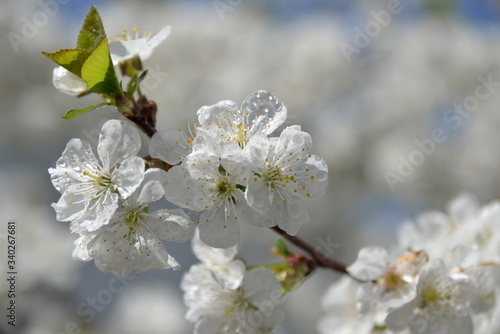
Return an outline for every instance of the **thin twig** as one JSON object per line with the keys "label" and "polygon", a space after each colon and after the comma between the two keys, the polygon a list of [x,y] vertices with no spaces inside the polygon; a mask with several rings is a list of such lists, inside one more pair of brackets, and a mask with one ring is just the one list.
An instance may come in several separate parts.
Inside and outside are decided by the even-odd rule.
{"label": "thin twig", "polygon": [[344,274],[349,274],[347,270],[345,265],[337,261],[330,258],[316,248],[307,243],[301,239],[295,236],[288,235],[285,231],[281,229],[277,226],[270,228],[279,234],[299,248],[310,254],[311,256],[319,267],[328,268]]}

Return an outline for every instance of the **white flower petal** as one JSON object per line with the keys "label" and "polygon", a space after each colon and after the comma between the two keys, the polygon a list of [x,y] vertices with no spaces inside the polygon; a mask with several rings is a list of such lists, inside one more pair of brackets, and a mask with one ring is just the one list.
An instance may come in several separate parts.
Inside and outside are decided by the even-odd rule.
{"label": "white flower petal", "polygon": [[69,189],[67,193],[63,193],[58,202],[51,204],[56,213],[56,219],[63,222],[68,221],[73,221],[78,219],[82,216],[88,205],[88,199],[86,195],[80,194],[73,194]]}
{"label": "white flower petal", "polygon": [[78,239],[76,239],[74,243],[75,247],[74,252],[73,250],[72,256],[74,260],[83,261],[87,262],[88,261],[92,260],[92,259],[89,254],[87,246],[89,241],[92,239],[85,235],[80,235]]}
{"label": "white flower petal", "polygon": [[224,287],[232,290],[236,289],[241,286],[242,281],[245,274],[246,269],[246,265],[242,261],[238,260],[234,260],[223,266],[217,267],[217,266],[210,268],[213,270],[212,273],[214,277],[219,284]]}
{"label": "white flower petal", "polygon": [[171,26],[166,26],[159,31],[156,35],[151,38],[149,34],[135,39],[131,38],[127,40],[123,40],[113,41],[109,43],[109,48],[113,64],[116,66],[122,61],[132,58],[134,55],[138,55],[142,61],[150,57],[155,48],[165,40],[169,35],[171,30]]}
{"label": "white flower petal", "polygon": [[[210,317],[210,318],[206,317],[208,318],[204,318],[195,325],[194,334],[208,334],[223,333],[227,333],[227,330],[223,327],[228,326],[224,318]],[[252,332],[244,332],[249,334]]]}
{"label": "white flower petal", "polygon": [[243,151],[245,155],[252,164],[252,168],[253,172],[257,173],[261,173],[264,168],[266,164],[266,160],[270,152],[271,145],[271,141],[265,134],[261,133],[257,133],[249,140]]}
{"label": "white flower petal", "polygon": [[388,328],[394,331],[401,331],[405,330],[408,326],[410,322],[416,323],[418,315],[414,315],[413,311],[418,305],[417,301],[413,301],[401,307],[390,312],[385,319],[385,323]]}
{"label": "white flower petal", "polygon": [[179,129],[170,129],[162,131],[156,132],[151,139],[149,147],[149,152],[152,157],[160,159],[171,165],[176,165],[185,159],[192,149],[192,145],[188,142],[189,138],[185,132]]}
{"label": "white flower petal", "polygon": [[201,241],[198,230],[197,229],[191,243],[191,247],[194,254],[201,262],[209,267],[212,266],[221,266],[226,264],[232,261],[237,253],[238,252],[237,245],[225,249],[219,248],[215,248],[208,245]]}
{"label": "white flower petal", "polygon": [[130,237],[126,237],[128,230],[126,226],[120,229],[116,226],[110,226],[97,235],[88,245],[89,253],[94,260],[97,267],[104,272],[111,272],[116,275],[120,276],[124,276],[135,270],[142,271],[156,269],[163,269],[178,268],[179,266],[175,259],[168,254],[162,244],[154,234],[144,229],[138,230],[136,235]]}
{"label": "white flower petal", "polygon": [[111,193],[106,193],[90,201],[87,196],[83,194],[73,194],[70,189],[68,193],[63,194],[57,203],[52,204],[52,206],[56,212],[57,221],[70,221],[72,224],[72,230],[75,232],[79,232],[83,229],[90,231],[94,231],[100,227],[107,224],[118,207],[118,198],[117,194]]}
{"label": "white flower petal", "polygon": [[209,246],[220,248],[228,248],[238,244],[240,237],[240,231],[237,216],[228,212],[226,213],[224,208],[220,207],[205,211],[200,218],[199,230],[200,232],[200,239]]}
{"label": "white flower petal", "polygon": [[[202,125],[206,126],[212,124],[222,124],[226,125],[230,127],[234,127],[239,123],[239,119],[233,120],[233,119],[239,112],[239,108],[234,101],[225,100],[227,101],[221,101],[216,104],[209,106],[205,106],[201,108],[197,111],[198,121]],[[234,121],[236,123],[233,125]]]}
{"label": "white flower petal", "polygon": [[118,195],[114,193],[107,192],[99,197],[98,199],[91,201],[84,214],[80,219],[81,222],[72,225],[81,226],[85,226],[88,231],[94,231],[104,225],[108,224],[113,215],[118,207]]}
{"label": "white flower petal", "polygon": [[252,124],[251,131],[252,133],[262,132],[267,135],[271,134],[274,130],[284,123],[287,116],[287,108],[280,102],[276,96],[266,91],[261,90],[251,94],[244,99],[242,106],[243,113],[249,113],[247,124]]}
{"label": "white flower petal", "polygon": [[148,214],[144,216],[154,234],[163,240],[179,242],[184,242],[192,238],[194,231],[194,225],[189,217],[181,210],[160,210]]}
{"label": "white flower petal", "polygon": [[55,188],[61,193],[67,190],[71,186],[81,181],[86,178],[82,174],[86,165],[92,165],[94,169],[99,169],[99,163],[89,145],[84,143],[81,139],[73,138],[68,143],[60,158],[57,160],[55,168],[50,168],[49,172],[51,176],[51,180]]}
{"label": "white flower petal", "polygon": [[453,199],[448,205],[448,210],[452,218],[459,222],[464,222],[468,219],[475,217],[479,211],[479,204],[477,198],[467,193],[464,193],[459,196]]}
{"label": "white flower petal", "polygon": [[281,303],[282,293],[282,288],[280,282],[277,280],[272,271],[266,268],[257,268],[247,271],[243,280],[242,287],[246,299],[253,305],[260,309],[269,306],[274,307]]}
{"label": "white flower petal", "polygon": [[363,281],[372,281],[380,278],[386,268],[390,265],[390,261],[387,250],[385,248],[376,246],[366,247],[360,250],[358,254],[358,257],[354,263],[350,266],[347,269],[351,275]]}
{"label": "white flower petal", "polygon": [[136,155],[139,151],[141,144],[140,136],[138,130],[130,124],[122,120],[108,120],[103,126],[100,133],[98,147],[98,153],[100,160],[105,168],[109,170],[114,167],[114,165],[129,157]]}
{"label": "white flower petal", "polygon": [[215,179],[219,174],[219,166],[221,165],[219,160],[219,156],[203,151],[198,152],[194,152],[187,157],[185,164],[187,170],[190,176],[194,179],[202,179],[200,180]]}
{"label": "white flower petal", "polygon": [[165,196],[166,200],[180,207],[188,208],[194,211],[202,210],[208,205],[212,205],[209,194],[209,189],[206,189],[203,184],[193,179],[189,174],[185,167],[185,163],[181,165],[172,167],[167,173],[166,177]]}
{"label": "white flower petal", "polygon": [[278,191],[274,195],[272,201],[272,207],[274,211],[274,222],[289,235],[295,235],[299,230],[302,225],[309,222],[309,214],[305,207],[303,198],[292,193],[284,194],[286,191]]}
{"label": "white flower petal", "polygon": [[451,321],[430,315],[426,314],[420,314],[416,313],[411,316],[409,323],[409,329],[412,334],[456,334],[452,331],[449,331]]}
{"label": "white flower petal", "polygon": [[141,48],[139,51],[139,55],[141,59],[141,60],[145,60],[149,58],[156,47],[160,45],[169,35],[171,31],[171,26],[165,26],[157,33],[152,37],[148,39],[146,44],[145,47]]}
{"label": "white flower petal", "polygon": [[144,177],[145,164],[143,159],[139,157],[131,157],[124,160],[117,169],[113,172],[112,181],[116,186],[121,196],[125,199],[129,197],[140,185]]}
{"label": "white flower petal", "polygon": [[468,316],[464,317],[458,318],[450,322],[450,326],[448,330],[448,333],[459,334],[471,334],[475,333],[471,316]]}
{"label": "white flower petal", "polygon": [[262,213],[270,216],[272,215],[271,204],[271,199],[272,197],[270,193],[267,184],[260,178],[256,176],[250,178],[245,193],[245,198],[249,206],[258,211]]}
{"label": "white flower petal", "polygon": [[192,241],[192,250],[195,255],[212,273],[217,282],[222,286],[232,290],[236,289],[240,286],[246,270],[246,267],[244,263],[238,260],[233,260],[237,252],[237,247],[236,245],[227,249],[211,247],[201,241],[198,230],[197,229]]}
{"label": "white flower petal", "polygon": [[[141,186],[128,197],[128,201],[130,204],[130,206],[142,206],[157,201],[164,196],[164,185],[166,176],[166,172],[160,169],[156,168],[152,168],[144,172],[144,177]],[[122,172],[119,168],[116,172]],[[137,174],[133,174],[133,177],[137,177]],[[124,176],[128,173],[123,173]],[[143,167],[145,165],[141,162]],[[126,177],[123,178],[126,180]]]}
{"label": "white flower petal", "polygon": [[53,73],[53,77],[52,82],[56,89],[65,94],[72,96],[76,96],[86,91],[87,89],[87,84],[83,80],[67,70],[61,66],[54,68]]}

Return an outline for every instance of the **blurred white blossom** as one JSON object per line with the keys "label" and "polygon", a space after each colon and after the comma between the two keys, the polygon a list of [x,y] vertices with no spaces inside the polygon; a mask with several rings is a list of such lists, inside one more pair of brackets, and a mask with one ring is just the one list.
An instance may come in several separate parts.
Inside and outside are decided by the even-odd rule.
{"label": "blurred white blossom", "polygon": [[169,35],[171,30],[171,26],[166,26],[153,36],[152,35],[152,31],[145,32],[141,35],[138,28],[134,26],[133,33],[129,32],[126,28],[115,39],[109,43],[109,48],[113,64],[117,65],[122,61],[129,59],[136,55],[141,59],[141,61],[148,59],[151,55],[156,47],[160,45]]}
{"label": "blurred white blossom", "polygon": [[237,249],[222,252],[202,244],[199,240],[192,243],[195,254],[202,260],[201,264],[193,265],[183,277],[180,288],[184,291],[184,301],[188,309],[186,319],[195,324],[195,333],[219,333],[240,332],[262,334],[270,332],[283,321],[284,314],[278,307],[282,300],[282,294],[281,285],[271,270],[264,268],[258,268],[247,270],[236,261],[231,261]]}

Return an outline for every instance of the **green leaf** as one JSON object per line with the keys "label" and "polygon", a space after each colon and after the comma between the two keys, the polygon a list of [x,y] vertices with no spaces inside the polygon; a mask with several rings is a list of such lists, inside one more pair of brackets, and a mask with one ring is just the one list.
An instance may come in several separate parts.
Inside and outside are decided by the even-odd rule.
{"label": "green leaf", "polygon": [[69,119],[71,119],[81,115],[87,112],[105,107],[110,106],[110,104],[106,103],[103,103],[99,104],[93,105],[80,109],[73,109],[68,111],[62,118]]}
{"label": "green leaf", "polygon": [[88,87],[90,92],[101,94],[104,94],[111,97],[115,97],[123,95],[111,58],[107,39],[104,39],[100,44],[87,59],[81,70],[81,78],[84,80]]}
{"label": "green leaf", "polygon": [[64,68],[77,76],[81,78],[81,71],[82,67],[90,55],[92,53],[86,50],[74,49],[64,49],[56,52],[46,53],[48,52],[41,52],[46,56]]}
{"label": "green leaf", "polygon": [[86,17],[79,34],[77,42],[77,49],[87,49],[91,51],[95,49],[99,45],[101,41],[97,41],[100,37],[105,35],[105,32],[102,20],[95,6],[92,6],[89,11]]}

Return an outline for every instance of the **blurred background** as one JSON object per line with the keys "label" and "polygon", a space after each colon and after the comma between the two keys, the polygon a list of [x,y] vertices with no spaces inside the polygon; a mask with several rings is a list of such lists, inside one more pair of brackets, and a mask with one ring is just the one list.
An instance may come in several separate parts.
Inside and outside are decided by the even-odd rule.
{"label": "blurred background", "polygon": [[[144,64],[151,70],[143,91],[159,105],[158,129],[183,127],[201,106],[228,99],[241,103],[248,94],[260,89],[270,90],[284,102],[290,114],[285,125],[300,124],[313,138],[313,152],[327,159],[331,180],[325,196],[307,202],[312,222],[303,226],[298,235],[345,263],[353,262],[359,248],[369,245],[392,246],[398,224],[427,210],[445,210],[447,202],[462,191],[473,192],[484,204],[500,194],[500,0],[435,0],[367,1],[289,0],[127,1],[85,0],[0,0],[0,160],[0,236],[1,258],[0,301],[3,311],[7,305],[6,264],[6,222],[17,222],[17,327],[8,327],[3,313],[0,333],[171,334],[192,332],[192,327],[184,321],[184,306],[178,285],[184,271],[195,261],[188,244],[166,244],[168,251],[183,265],[180,271],[155,271],[137,274],[121,281],[96,269],[94,263],[78,263],[71,259],[74,238],[66,224],[57,222],[50,204],[60,197],[51,184],[47,170],[59,158],[68,140],[77,137],[96,142],[101,125],[108,119],[120,117],[114,110],[102,109],[68,121],[60,118],[67,110],[100,102],[95,95],[77,99],[59,93],[50,83],[54,64],[39,52],[73,47],[81,24],[92,3],[98,7],[109,37],[121,32],[122,28],[158,31],[165,25],[172,25],[172,34]],[[275,333],[312,333],[322,314],[320,300],[327,286],[339,277],[331,271],[318,271],[285,299],[286,321]],[[269,250],[277,237],[270,231],[245,226],[239,255],[252,265],[272,262]],[[143,154],[147,154],[147,138],[143,138]]]}

